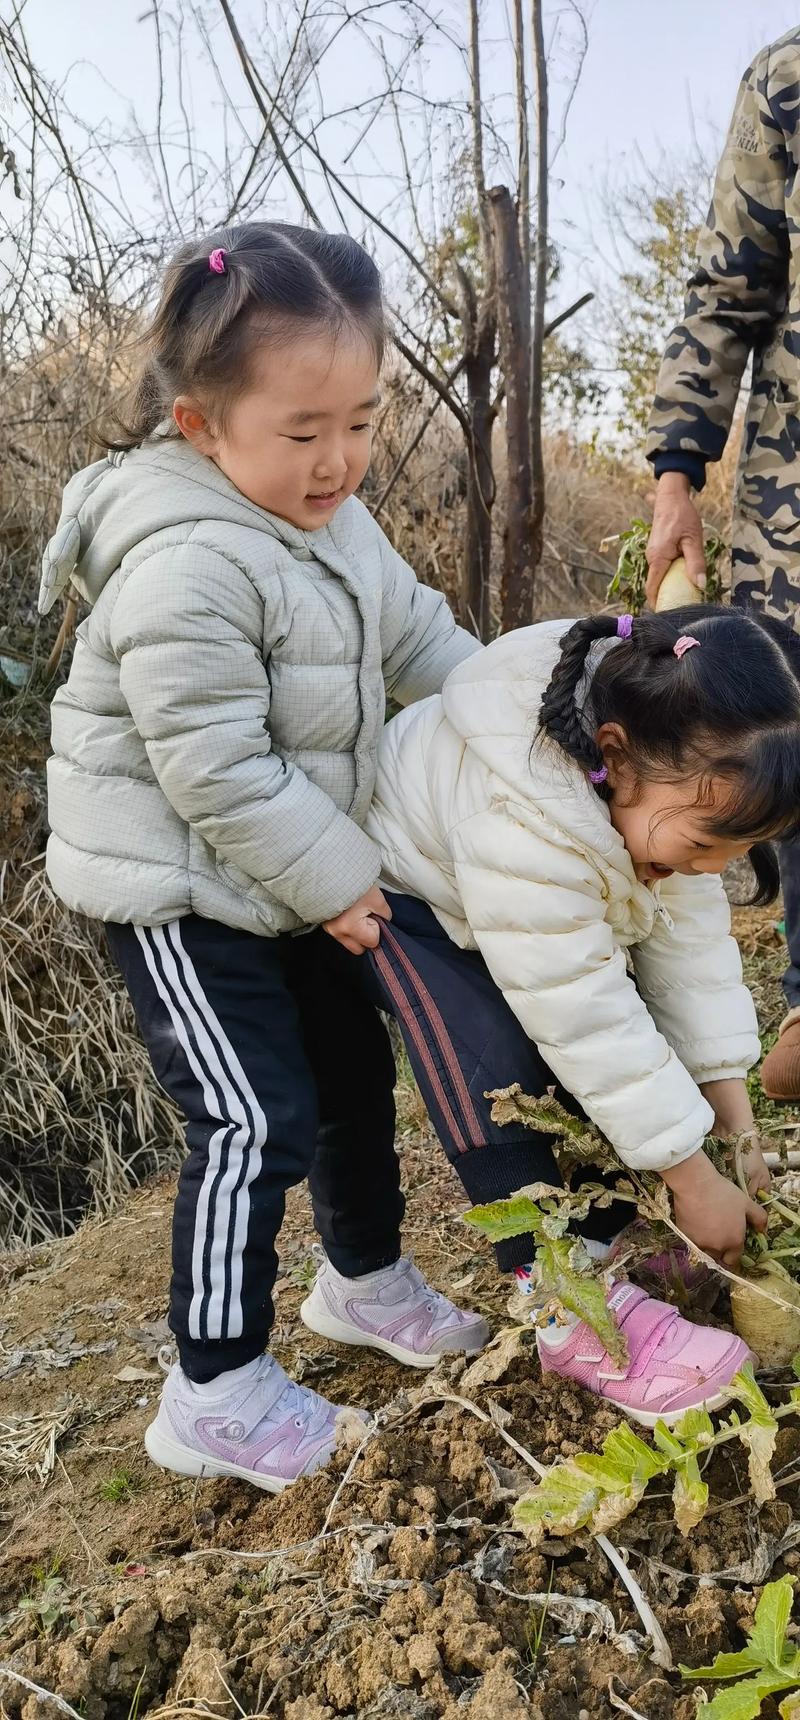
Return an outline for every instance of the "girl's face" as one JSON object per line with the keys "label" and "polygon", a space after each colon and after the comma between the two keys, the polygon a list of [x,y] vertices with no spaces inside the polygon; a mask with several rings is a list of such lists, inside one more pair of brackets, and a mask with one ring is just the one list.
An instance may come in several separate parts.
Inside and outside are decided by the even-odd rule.
{"label": "girl's face", "polygon": [[[722,815],[730,797],[730,785],[722,778],[701,785],[695,778],[681,783],[638,781],[617,749],[617,733],[608,724],[597,736],[605,757],[612,796],[609,807],[611,821],[629,851],[638,880],[649,883],[671,876],[675,872],[687,875],[722,872],[731,860],[745,856],[753,842],[720,837],[708,830],[716,812]],[[702,805],[697,804],[702,785]]]}
{"label": "girl's face", "polygon": [[690,782],[685,785],[646,783],[639,785],[635,804],[625,803],[627,797],[614,794],[609,807],[612,824],[621,836],[633,862],[637,878],[646,883],[671,876],[675,872],[687,875],[722,872],[731,860],[745,855],[753,842],[720,837],[707,829],[716,803],[721,811],[729,794],[728,786],[721,781],[713,785],[712,799],[705,795],[702,808],[695,803],[699,784]]}
{"label": "girl's face", "polygon": [[174,416],[180,430],[200,451],[208,455],[245,497],[304,531],[313,531],[330,521],[338,508],[360,486],[369,465],[374,414],[379,398],[377,362],[369,342],[355,331],[344,331],[335,343],[327,332],[310,330],[306,335],[271,349],[267,344],[255,360],[252,382],[230,409],[224,431],[216,432],[195,403],[181,396],[174,404]]}

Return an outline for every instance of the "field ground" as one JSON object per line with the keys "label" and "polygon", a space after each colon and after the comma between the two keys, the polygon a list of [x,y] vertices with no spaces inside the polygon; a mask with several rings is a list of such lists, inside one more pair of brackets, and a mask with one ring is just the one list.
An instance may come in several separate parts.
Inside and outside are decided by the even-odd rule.
{"label": "field ground", "polygon": [[[277,1500],[235,1482],[184,1482],[150,1466],[141,1439],[159,1392],[158,1346],[163,1341],[172,1181],[161,1177],[135,1192],[112,1218],[90,1220],[66,1240],[0,1258],[0,1479],[0,1661],[89,1720],[262,1715],[288,1720],[516,1720],[579,1720],[630,1712],[653,1720],[691,1720],[696,1699],[677,1675],[654,1666],[628,1595],[594,1540],[581,1536],[531,1549],[509,1526],[510,1506],[530,1477],[497,1428],[443,1396],[457,1394],[497,1419],[542,1461],[598,1445],[616,1418],[580,1392],[542,1379],[528,1338],[494,1381],[452,1362],[432,1376],[417,1375],[363,1351],[332,1350],[298,1322],[313,1237],[305,1191],[293,1192],[282,1238],[274,1348],[289,1370],[337,1400],[383,1410],[385,1421],[341,1485],[350,1454]],[[654,1495],[614,1533],[666,1633],[674,1661],[700,1662],[740,1645],[762,1582],[800,1565],[792,1526],[800,1511],[800,1430],[784,1425],[778,1447],[779,1497],[758,1514],[732,1445],[713,1459],[712,1513],[684,1540],[675,1531],[666,1497]],[[464,1198],[431,1134],[413,1088],[402,1084],[400,1144],[409,1203],[405,1242],[434,1283],[503,1327],[508,1286],[494,1272],[487,1249],[458,1221]],[[771,913],[739,909],[737,927],[767,1039],[780,1015],[781,942]],[[59,1708],[0,1672],[0,1711],[11,1720],[53,1720]],[[603,1603],[594,1613],[568,1607],[575,1598]]]}

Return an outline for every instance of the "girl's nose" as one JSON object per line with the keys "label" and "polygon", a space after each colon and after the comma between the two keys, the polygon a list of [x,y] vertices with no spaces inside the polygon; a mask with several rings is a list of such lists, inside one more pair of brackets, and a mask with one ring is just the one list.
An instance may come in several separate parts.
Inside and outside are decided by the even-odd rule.
{"label": "girl's nose", "polygon": [[346,475],[347,469],[347,463],[342,449],[330,448],[320,452],[314,467],[314,478],[321,480],[332,480],[340,484]]}

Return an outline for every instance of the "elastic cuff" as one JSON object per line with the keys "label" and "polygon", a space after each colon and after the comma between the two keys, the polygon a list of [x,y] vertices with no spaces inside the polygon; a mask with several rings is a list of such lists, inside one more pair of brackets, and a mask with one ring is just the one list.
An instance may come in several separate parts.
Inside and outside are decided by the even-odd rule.
{"label": "elastic cuff", "polygon": [[666,472],[677,471],[687,476],[693,488],[699,492],[704,488],[706,459],[702,454],[688,450],[669,450],[658,453],[651,457],[656,480]]}
{"label": "elastic cuff", "polygon": [[[535,1181],[547,1180],[542,1177],[542,1148],[535,1148],[530,1134],[516,1142],[493,1143],[459,1156],[453,1164],[472,1204],[480,1205],[507,1198],[518,1189]],[[499,1271],[506,1273],[532,1261],[535,1245],[533,1237],[528,1233],[501,1241],[494,1246]]]}
{"label": "elastic cuff", "polygon": [[205,1343],[176,1338],[180,1364],[183,1371],[192,1382],[199,1384],[209,1383],[222,1373],[245,1365],[264,1353],[267,1334],[245,1337],[235,1340],[222,1340]]}
{"label": "elastic cuff", "polygon": [[345,1279],[354,1280],[368,1277],[384,1270],[397,1262],[402,1254],[399,1239],[380,1250],[373,1249],[368,1252],[359,1252],[351,1248],[343,1248],[325,1243],[325,1252],[328,1260],[338,1274]]}
{"label": "elastic cuff", "polygon": [[529,1134],[525,1138],[476,1148],[454,1159],[453,1165],[472,1203],[478,1205],[506,1198],[520,1188],[536,1181],[548,1180],[559,1186],[561,1179],[552,1176],[553,1162],[547,1148],[546,1152],[551,1176],[543,1175],[542,1159],[544,1155],[541,1140],[538,1149],[533,1145],[535,1137]]}
{"label": "elastic cuff", "polygon": [[800,1003],[796,1006],[791,1008],[779,1027],[779,1038],[787,1029],[800,1023]]}

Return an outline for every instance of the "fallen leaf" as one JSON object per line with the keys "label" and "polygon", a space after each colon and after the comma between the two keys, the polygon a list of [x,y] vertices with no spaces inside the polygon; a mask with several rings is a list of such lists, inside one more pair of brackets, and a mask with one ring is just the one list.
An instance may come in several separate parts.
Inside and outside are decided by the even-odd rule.
{"label": "fallen leaf", "polygon": [[518,1327],[503,1331],[466,1370],[461,1379],[459,1389],[468,1396],[481,1386],[496,1383],[505,1377],[511,1364],[523,1348],[524,1342],[531,1334],[531,1328]]}
{"label": "fallen leaf", "polygon": [[113,1375],[114,1380],[123,1383],[130,1383],[148,1381],[158,1379],[160,1375],[152,1370],[147,1370],[128,1365],[122,1368]]}

